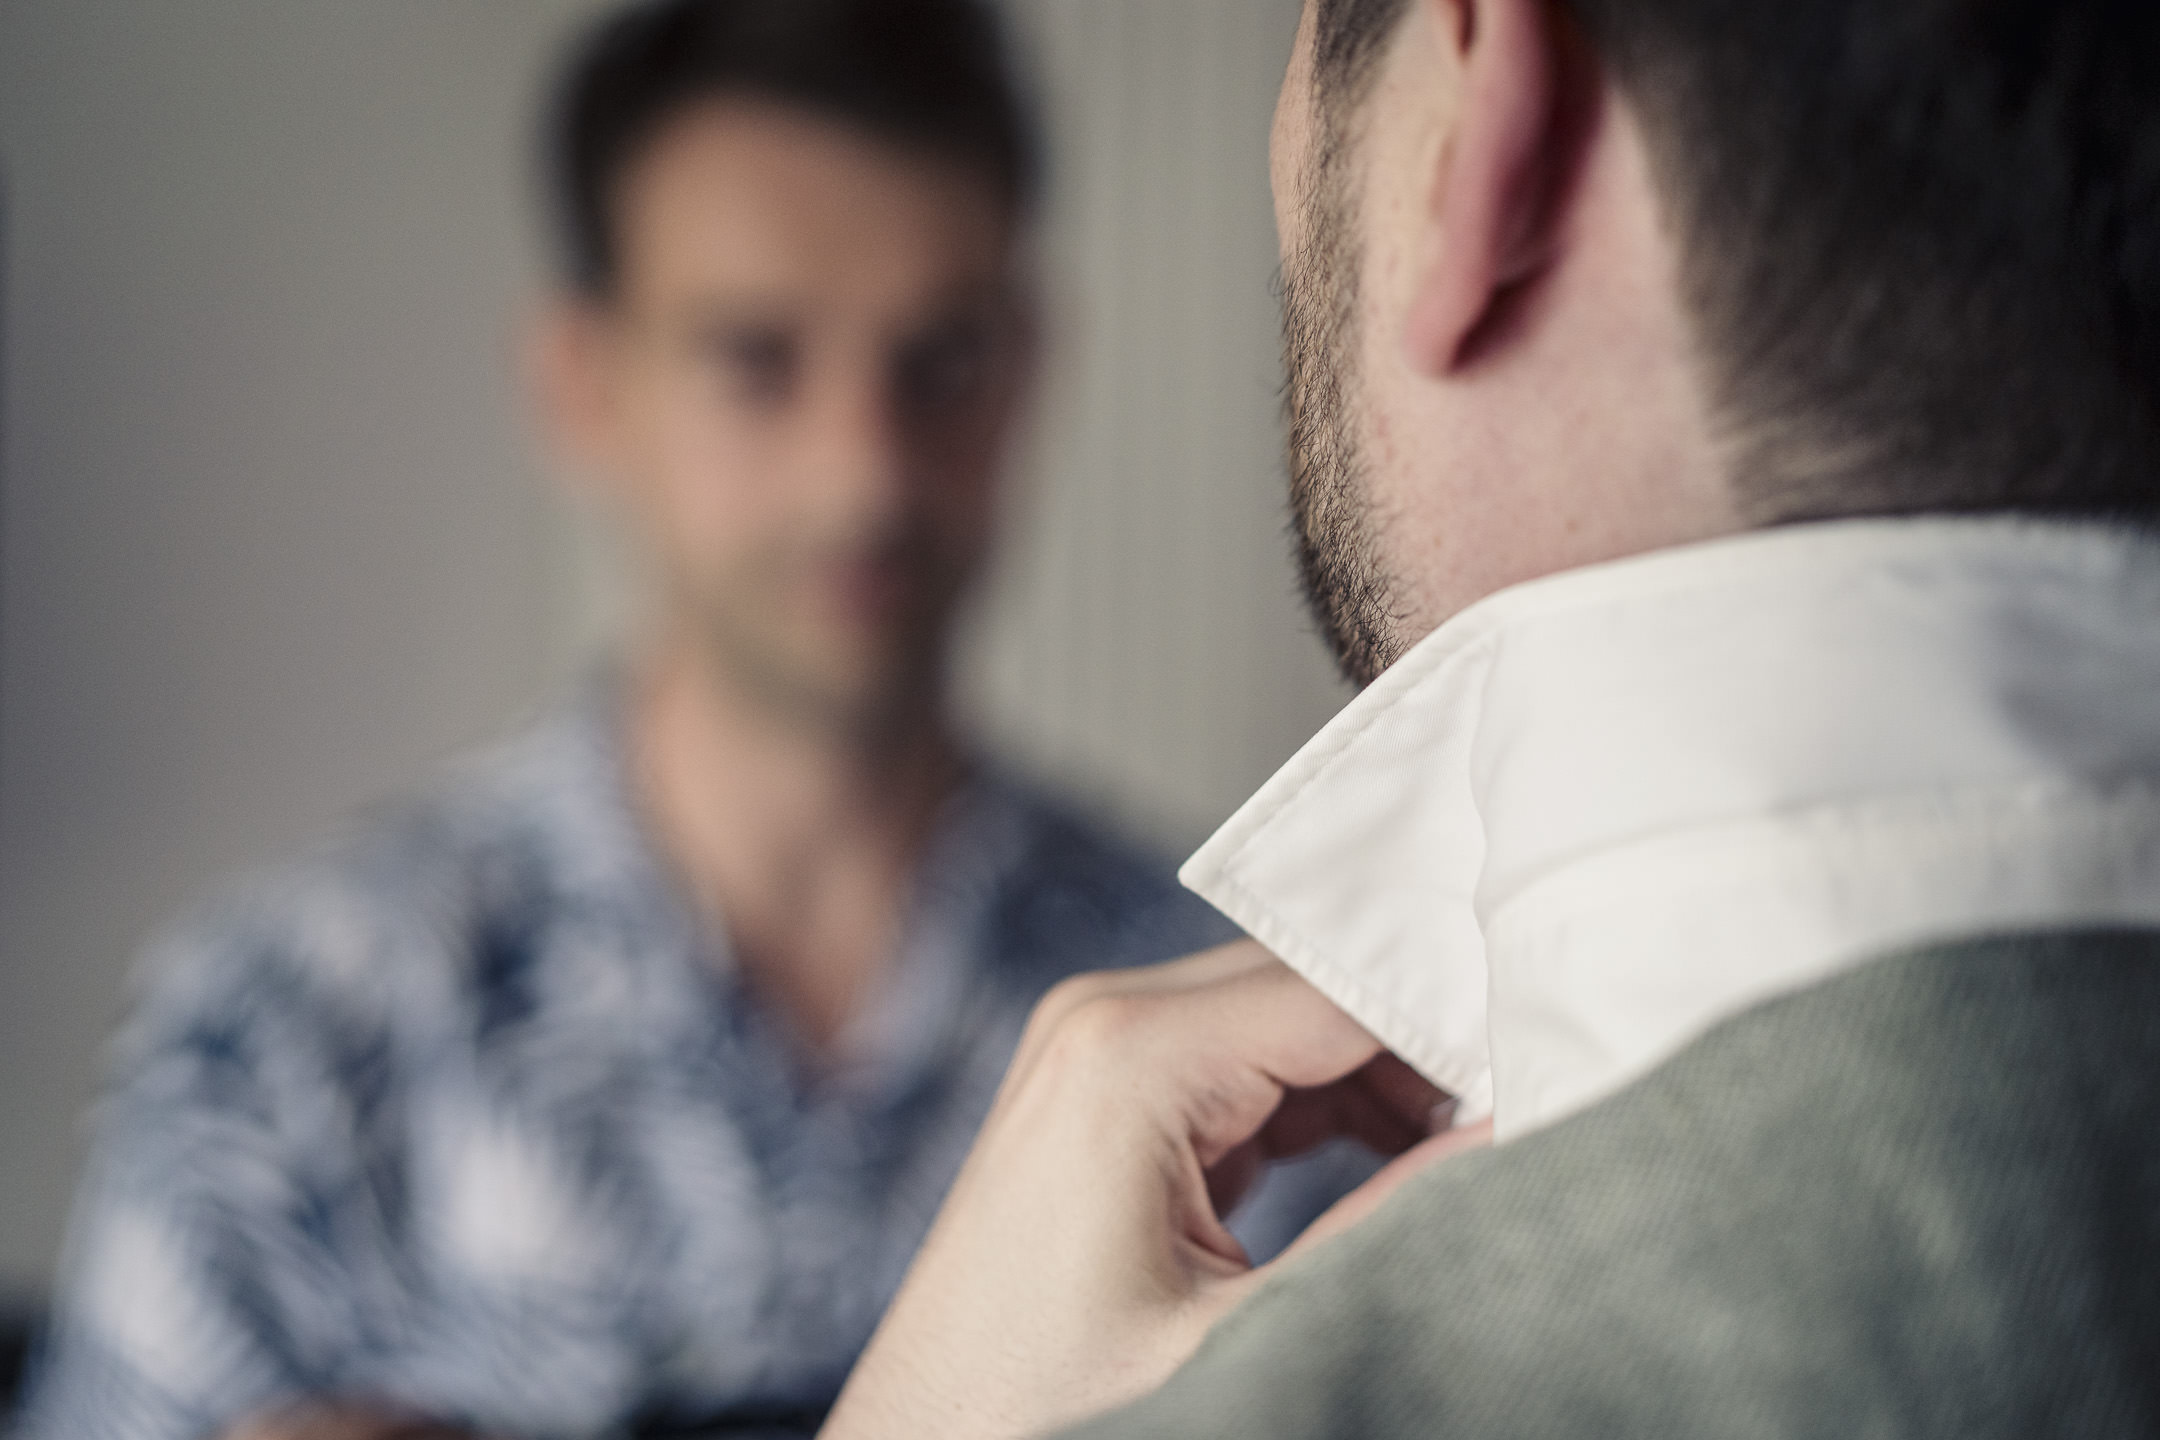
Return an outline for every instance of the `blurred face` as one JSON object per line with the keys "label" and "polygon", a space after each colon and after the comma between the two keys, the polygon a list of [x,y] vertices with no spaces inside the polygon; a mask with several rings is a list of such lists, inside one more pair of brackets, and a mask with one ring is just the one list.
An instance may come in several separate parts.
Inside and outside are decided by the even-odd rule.
{"label": "blurred face", "polygon": [[963,165],[892,147],[786,106],[731,101],[706,104],[669,123],[623,180],[617,202],[618,292],[569,316],[561,336],[558,397],[574,442],[626,509],[659,580],[672,636],[689,641],[736,690],[803,723],[873,728],[935,698],[945,628],[989,538],[997,472],[1029,357],[1009,219],[991,182]]}

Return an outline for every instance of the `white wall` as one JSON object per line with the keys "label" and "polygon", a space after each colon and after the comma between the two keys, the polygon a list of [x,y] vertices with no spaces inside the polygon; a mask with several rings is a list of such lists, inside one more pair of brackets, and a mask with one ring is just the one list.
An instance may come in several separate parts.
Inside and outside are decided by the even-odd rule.
{"label": "white wall", "polygon": [[[558,685],[606,609],[589,555],[536,472],[508,357],[534,278],[525,181],[533,84],[573,0],[0,0],[0,173],[7,188],[0,368],[0,1284],[41,1282],[56,1245],[102,1039],[119,1009],[126,960],[150,926],[232,867],[275,857],[367,797],[409,782],[439,756],[514,722]],[[1296,11],[1292,0],[1012,0],[1040,49],[1060,151],[1048,235],[1062,336],[1027,497],[963,666],[970,713],[1028,762],[1085,790],[1171,846],[1202,834],[1340,701],[1297,612],[1282,542],[1264,126]]]}

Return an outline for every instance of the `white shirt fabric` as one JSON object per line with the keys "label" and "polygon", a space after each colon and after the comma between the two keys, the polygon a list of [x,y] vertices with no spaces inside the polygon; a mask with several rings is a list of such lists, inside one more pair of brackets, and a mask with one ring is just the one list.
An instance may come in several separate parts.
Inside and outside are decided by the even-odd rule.
{"label": "white shirt fabric", "polygon": [[1463,1119],[1491,1112],[1502,1142],[1562,1118],[1629,1084],[1723,1018],[1911,944],[2082,923],[2160,924],[2160,538],[2108,527],[1993,518],[1838,522],[1765,531],[1566,573],[1499,592],[1443,624],[1352,702],[1189,861],[1181,876],[1429,1078],[1460,1097]]}

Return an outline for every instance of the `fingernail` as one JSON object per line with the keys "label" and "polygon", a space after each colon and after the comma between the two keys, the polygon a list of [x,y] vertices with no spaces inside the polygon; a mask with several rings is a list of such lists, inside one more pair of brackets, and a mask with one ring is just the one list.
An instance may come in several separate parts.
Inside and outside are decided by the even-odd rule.
{"label": "fingernail", "polygon": [[1432,1106],[1428,1113],[1428,1135],[1436,1135],[1453,1128],[1459,1105],[1457,1098],[1449,1096]]}

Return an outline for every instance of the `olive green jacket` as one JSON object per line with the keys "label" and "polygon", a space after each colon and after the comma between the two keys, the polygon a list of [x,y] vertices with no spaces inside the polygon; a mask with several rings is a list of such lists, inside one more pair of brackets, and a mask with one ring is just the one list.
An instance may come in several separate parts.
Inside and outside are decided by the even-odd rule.
{"label": "olive green jacket", "polygon": [[1409,1185],[1368,1223],[1295,1263],[1213,1333],[1197,1356],[1155,1396],[1073,1432],[1073,1440],[1151,1440],[1155,1437],[1462,1437],[1563,1440],[1621,1437],[2160,1437],[2160,930],[2055,933],[1950,945],[1891,958],[1739,1015],[1613,1098],[1519,1142],[1449,1162]]}

